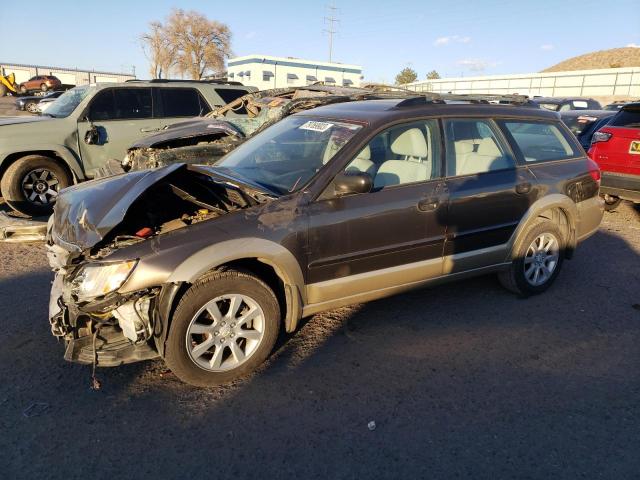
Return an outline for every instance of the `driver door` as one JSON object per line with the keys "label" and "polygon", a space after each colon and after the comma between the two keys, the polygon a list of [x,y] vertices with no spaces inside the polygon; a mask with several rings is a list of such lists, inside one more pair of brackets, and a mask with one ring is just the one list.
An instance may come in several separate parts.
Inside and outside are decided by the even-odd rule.
{"label": "driver door", "polygon": [[333,194],[323,195],[309,209],[308,281],[308,303],[322,303],[342,298],[400,286],[440,275],[442,271],[442,255],[446,230],[447,196],[445,182],[441,176],[442,166],[440,135],[437,120],[423,120],[393,127],[377,135],[346,168],[346,172],[357,170],[373,176],[373,190],[368,193],[337,196]]}
{"label": "driver door", "polygon": [[[89,104],[86,115],[82,115],[78,123],[78,140],[83,164],[88,176],[92,177],[97,169],[104,165],[108,160],[115,159],[119,161],[123,159],[129,146],[137,140],[153,133],[160,128],[161,120],[153,118],[153,105],[151,88],[145,87],[139,87],[129,88],[123,87],[102,90],[96,94]],[[98,136],[96,142],[92,144],[85,142],[85,136],[94,126],[97,130]]]}

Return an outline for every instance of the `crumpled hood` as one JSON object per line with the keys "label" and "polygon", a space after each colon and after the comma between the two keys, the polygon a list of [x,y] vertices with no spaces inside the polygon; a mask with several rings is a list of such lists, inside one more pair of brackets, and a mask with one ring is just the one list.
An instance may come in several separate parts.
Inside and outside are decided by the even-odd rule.
{"label": "crumpled hood", "polygon": [[54,206],[53,225],[50,233],[55,243],[71,244],[66,246],[72,246],[79,252],[92,247],[102,240],[108,233],[122,221],[132,203],[151,186],[181,168],[186,168],[186,164],[175,164],[155,170],[139,171],[91,181],[65,189],[59,195]]}
{"label": "crumpled hood", "polygon": [[47,116],[14,116],[12,117],[6,117],[0,118],[0,126],[6,125],[21,124],[55,120],[53,117]]}
{"label": "crumpled hood", "polygon": [[227,121],[215,119],[199,117],[191,120],[171,125],[170,127],[156,134],[145,137],[132,145],[130,149],[157,147],[166,142],[178,139],[209,135],[221,132],[231,135],[242,136],[241,132]]}

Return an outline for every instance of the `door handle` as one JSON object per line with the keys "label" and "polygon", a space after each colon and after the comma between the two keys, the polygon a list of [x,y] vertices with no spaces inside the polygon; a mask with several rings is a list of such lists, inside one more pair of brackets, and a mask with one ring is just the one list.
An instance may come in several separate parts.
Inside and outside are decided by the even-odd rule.
{"label": "door handle", "polygon": [[424,212],[432,211],[436,210],[439,204],[439,199],[435,198],[427,198],[420,200],[417,205],[418,210]]}
{"label": "door handle", "polygon": [[156,132],[160,130],[160,128],[141,128],[140,131],[142,133],[147,133]]}
{"label": "door handle", "polygon": [[525,194],[530,192],[532,187],[531,183],[527,182],[522,182],[524,183],[517,184],[515,188],[517,194]]}

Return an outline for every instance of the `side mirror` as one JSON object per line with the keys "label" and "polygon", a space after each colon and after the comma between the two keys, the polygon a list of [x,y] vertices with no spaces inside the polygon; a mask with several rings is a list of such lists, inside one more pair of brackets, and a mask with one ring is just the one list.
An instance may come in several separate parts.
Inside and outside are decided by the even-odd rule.
{"label": "side mirror", "polygon": [[350,194],[365,193],[370,192],[373,187],[373,179],[368,173],[362,172],[344,172],[337,175],[334,180],[334,185],[336,196],[342,196]]}
{"label": "side mirror", "polygon": [[84,138],[84,142],[89,145],[91,145],[98,144],[100,139],[99,131],[98,130],[95,126],[91,125],[91,126],[87,131],[85,134]]}

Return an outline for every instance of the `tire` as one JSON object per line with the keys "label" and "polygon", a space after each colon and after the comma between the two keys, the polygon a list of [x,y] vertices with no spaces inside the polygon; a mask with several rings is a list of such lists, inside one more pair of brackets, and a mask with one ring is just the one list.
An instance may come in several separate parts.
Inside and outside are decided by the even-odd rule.
{"label": "tire", "polygon": [[[539,294],[547,290],[556,279],[561,269],[564,257],[565,240],[558,226],[553,222],[545,220],[530,227],[516,249],[516,255],[507,271],[501,272],[498,276],[501,284],[507,289],[515,293],[525,296]],[[540,244],[539,240],[542,236],[544,245],[553,238],[555,242],[546,252],[543,247],[542,252],[538,257],[536,249]],[[538,269],[540,274],[535,274]]]}
{"label": "tire", "polygon": [[48,86],[44,83],[40,85],[40,90],[43,92],[47,92],[48,90]]}
{"label": "tire", "polygon": [[623,200],[619,197],[613,196],[607,194],[603,194],[601,195],[604,201],[604,205],[605,211],[609,211],[607,212],[613,211],[619,206],[622,201]]}
{"label": "tire", "polygon": [[26,110],[31,113],[37,113],[37,104],[33,102],[28,102],[25,107],[25,111]]}
{"label": "tire", "polygon": [[8,92],[8,89],[6,85],[2,84],[0,84],[0,97],[4,97]]}
{"label": "tire", "polygon": [[[273,349],[280,330],[281,316],[278,300],[272,290],[260,279],[248,272],[229,270],[215,272],[204,277],[195,283],[187,290],[176,308],[167,337],[164,358],[166,364],[178,378],[189,384],[197,386],[210,386],[228,382],[248,374],[264,362]],[[230,312],[231,298],[235,298],[237,308],[235,316]],[[244,317],[253,319],[242,324]],[[234,345],[239,354],[234,354]],[[245,355],[240,362],[240,354]],[[205,308],[214,305],[218,308]]]}
{"label": "tire", "polygon": [[[17,160],[7,169],[2,178],[1,185],[2,194],[7,204],[16,211],[33,216],[47,215],[51,214],[58,191],[72,184],[72,178],[66,169],[50,158],[39,155],[28,155]],[[48,193],[50,190],[55,193]]]}
{"label": "tire", "polygon": [[28,90],[26,86],[25,85],[21,85],[19,89],[22,94],[24,94],[28,93]]}

